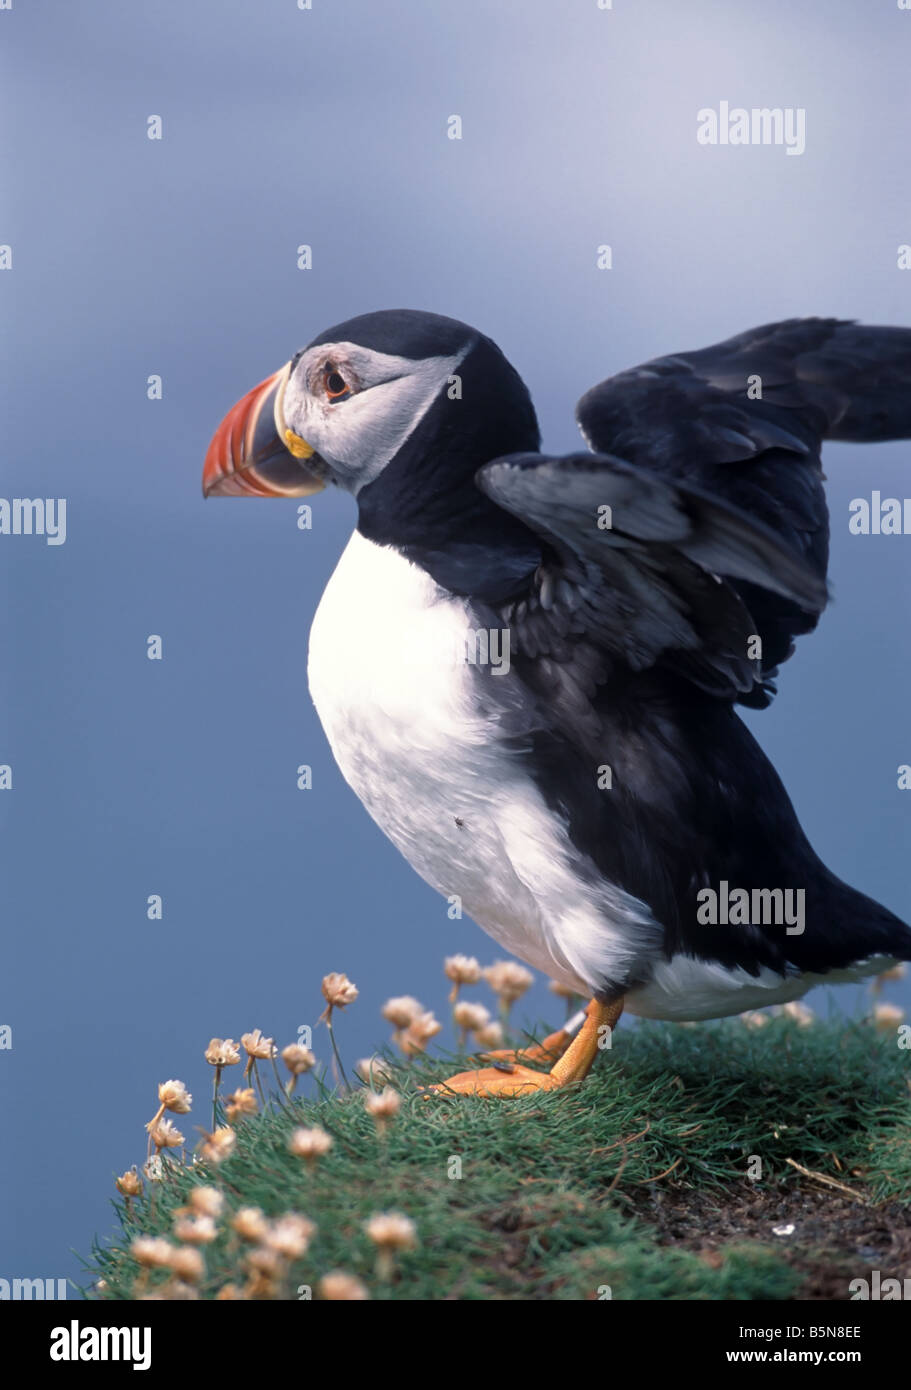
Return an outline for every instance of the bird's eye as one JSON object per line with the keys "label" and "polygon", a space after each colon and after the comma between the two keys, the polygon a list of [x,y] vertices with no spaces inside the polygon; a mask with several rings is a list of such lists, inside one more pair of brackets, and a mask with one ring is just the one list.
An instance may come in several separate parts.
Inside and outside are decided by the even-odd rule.
{"label": "bird's eye", "polygon": [[346,398],[351,394],[349,386],[340,372],[330,364],[326,364],[323,370],[323,384],[327,398],[331,401],[338,401]]}

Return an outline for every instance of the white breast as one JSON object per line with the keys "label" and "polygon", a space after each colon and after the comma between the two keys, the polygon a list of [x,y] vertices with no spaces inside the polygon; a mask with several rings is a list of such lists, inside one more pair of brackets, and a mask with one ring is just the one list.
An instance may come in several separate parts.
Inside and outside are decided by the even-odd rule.
{"label": "white breast", "polygon": [[392,549],[376,546],[355,532],[321,600],[310,635],[309,688],[339,768],[376,822],[426,881],[448,898],[457,897],[463,910],[506,948],[549,975],[585,993],[605,978],[622,976],[631,955],[659,931],[646,906],[615,887],[578,876],[576,856],[563,827],[549,811],[532,781],[504,746],[496,715],[480,711],[473,672],[464,656],[471,621],[464,601],[442,592],[426,574]]}

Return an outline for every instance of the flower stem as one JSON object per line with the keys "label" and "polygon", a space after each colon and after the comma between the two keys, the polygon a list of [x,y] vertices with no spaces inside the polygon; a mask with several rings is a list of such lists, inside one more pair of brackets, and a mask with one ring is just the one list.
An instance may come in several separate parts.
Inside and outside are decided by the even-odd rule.
{"label": "flower stem", "polygon": [[338,1070],[342,1081],[346,1089],[350,1089],[349,1083],[342,1064],[335,1037],[332,1021],[332,1012],[331,1005],[327,1011],[326,1023],[329,1033],[333,1053]]}
{"label": "flower stem", "polygon": [[274,1054],[270,1058],[272,1067],[278,1087],[278,1098],[283,1107],[285,1106],[285,1100],[283,1083],[279,1074]]}
{"label": "flower stem", "polygon": [[217,1104],[218,1094],[221,1076],[221,1067],[216,1065],[214,1076],[213,1090],[212,1111],[212,1131],[214,1132],[217,1127]]}

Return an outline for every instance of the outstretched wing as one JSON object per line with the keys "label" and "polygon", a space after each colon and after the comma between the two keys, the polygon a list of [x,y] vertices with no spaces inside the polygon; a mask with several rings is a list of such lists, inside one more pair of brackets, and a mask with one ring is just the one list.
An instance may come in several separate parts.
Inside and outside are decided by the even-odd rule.
{"label": "outstretched wing", "polygon": [[[592,449],[616,455],[634,465],[683,481],[730,503],[774,532],[792,555],[801,559],[824,581],[828,562],[828,517],[819,452],[824,438],[869,442],[911,437],[911,329],[867,327],[834,319],[809,318],[765,325],[703,350],[666,356],[608,379],[584,394],[577,407],[578,424]],[[819,610],[722,568],[748,606],[763,642],[763,684],[742,698],[745,703],[766,704],[773,688],[767,681],[793,650],[793,638],[815,626]]]}
{"label": "outstretched wing", "polygon": [[826,601],[825,582],[769,528],[698,488],[606,455],[581,454],[555,459],[533,453],[496,459],[477,473],[478,486],[499,506],[521,520],[544,542],[545,556],[526,595],[508,611],[508,619],[524,657],[573,666],[581,649],[596,651],[603,666],[594,679],[603,684],[618,664],[637,673],[659,664],[672,667],[708,693],[729,699],[751,694],[763,677],[755,651],[755,622],[733,586],[739,580],[785,599],[814,620]]}

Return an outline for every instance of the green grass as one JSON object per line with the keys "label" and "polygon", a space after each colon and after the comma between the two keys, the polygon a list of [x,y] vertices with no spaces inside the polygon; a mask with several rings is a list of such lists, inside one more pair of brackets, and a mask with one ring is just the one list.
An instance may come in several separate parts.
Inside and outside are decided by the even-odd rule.
{"label": "green grass", "polygon": [[[404,1105],[382,1140],[359,1094],[327,1094],[263,1113],[239,1124],[236,1152],[218,1168],[172,1166],[130,1210],[116,1202],[121,1229],[109,1243],[95,1243],[91,1276],[105,1280],[104,1297],[128,1299],[152,1290],[168,1276],[156,1270],[137,1287],[138,1266],[128,1250],[136,1235],[170,1235],[173,1214],[195,1182],[214,1182],[224,1190],[229,1209],[258,1205],[270,1218],[293,1209],[313,1219],[318,1229],[306,1256],[289,1267],[274,1296],[288,1299],[336,1267],[358,1276],[378,1299],[588,1299],[609,1285],[613,1299],[784,1299],[800,1296],[802,1273],[770,1239],[725,1240],[713,1255],[670,1237],[655,1221],[656,1200],[684,1209],[693,1196],[710,1194],[719,1208],[765,1193],[776,1211],[783,1199],[805,1193],[851,1208],[845,1193],[822,1182],[828,1176],[869,1205],[911,1201],[911,1106],[908,1053],[865,1023],[816,1023],[807,1029],[781,1018],[751,1031],[737,1020],[685,1028],[647,1023],[621,1030],[587,1082],[565,1091],[511,1100],[422,1098],[418,1087],[465,1065],[421,1059],[396,1071]],[[363,1222],[383,1209],[402,1211],[416,1224],[418,1247],[399,1256],[395,1278],[381,1282]],[[244,1247],[222,1219],[219,1238],[205,1249],[207,1274],[199,1293],[209,1299],[226,1283],[245,1284]],[[289,1132],[297,1124],[319,1124],[334,1137],[333,1150],[312,1169],[287,1152]],[[762,1179],[747,1178],[750,1155],[762,1159]],[[801,1175],[789,1158],[817,1176]]]}

